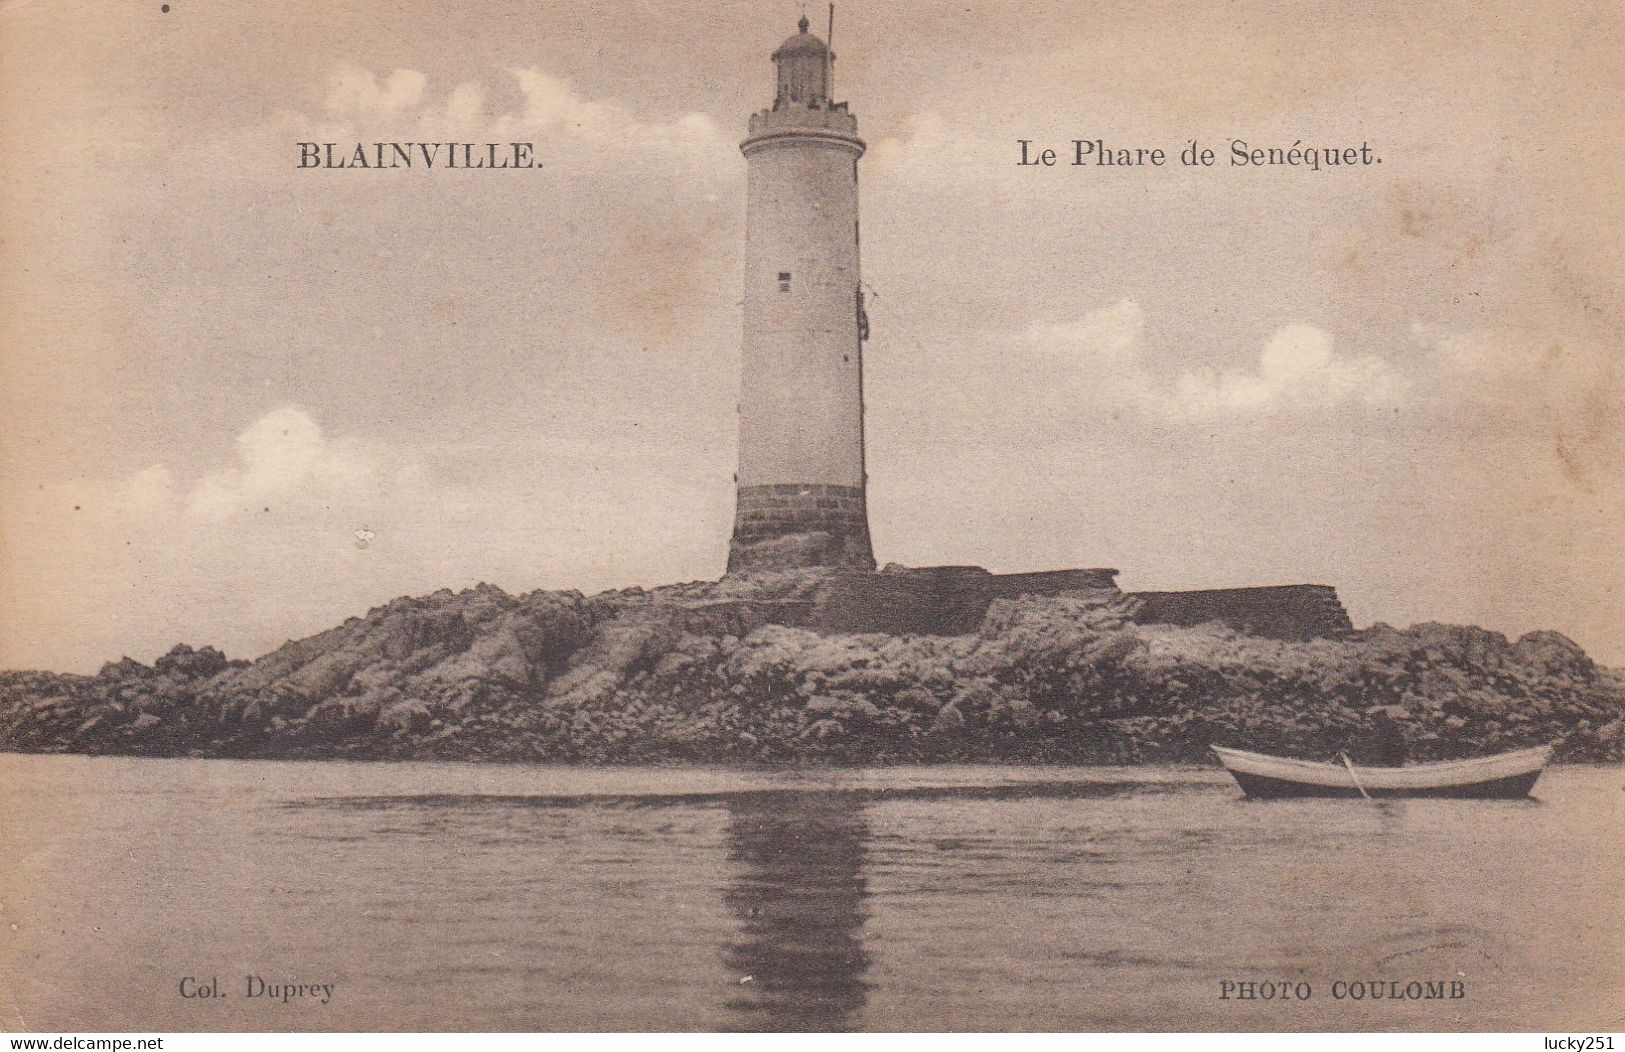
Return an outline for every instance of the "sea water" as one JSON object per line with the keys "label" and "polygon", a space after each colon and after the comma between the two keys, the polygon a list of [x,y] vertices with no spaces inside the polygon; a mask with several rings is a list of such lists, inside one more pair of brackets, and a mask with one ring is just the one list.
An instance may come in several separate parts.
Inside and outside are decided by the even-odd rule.
{"label": "sea water", "polygon": [[133,759],[0,755],[0,1028],[16,1031],[360,1030],[1145,1029],[1619,1029],[1624,1018],[1625,770],[1590,766],[1549,769],[1531,801],[1247,801],[1219,769],[962,766],[800,771]]}

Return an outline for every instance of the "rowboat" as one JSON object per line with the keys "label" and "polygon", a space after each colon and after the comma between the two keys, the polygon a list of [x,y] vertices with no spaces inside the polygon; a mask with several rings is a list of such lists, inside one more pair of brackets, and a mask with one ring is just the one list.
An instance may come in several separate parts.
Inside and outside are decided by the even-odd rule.
{"label": "rowboat", "polygon": [[1343,756],[1341,763],[1324,763],[1284,758],[1216,746],[1210,748],[1248,796],[1267,798],[1298,797],[1434,797],[1497,799],[1514,799],[1528,796],[1552,754],[1552,744],[1485,757],[1402,767],[1368,767],[1354,765]]}

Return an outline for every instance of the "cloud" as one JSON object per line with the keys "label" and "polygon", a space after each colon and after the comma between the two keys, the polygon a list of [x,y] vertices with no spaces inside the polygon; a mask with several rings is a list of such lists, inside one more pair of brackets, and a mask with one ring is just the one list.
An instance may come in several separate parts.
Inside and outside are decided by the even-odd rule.
{"label": "cloud", "polygon": [[[654,153],[669,162],[671,154],[689,154],[714,160],[729,156],[733,147],[708,115],[691,111],[670,122],[647,122],[616,98],[589,99],[582,96],[568,79],[535,67],[507,69],[522,99],[516,110],[487,113],[488,88],[482,81],[462,81],[440,95],[432,90],[426,75],[414,69],[396,69],[385,75],[355,66],[341,66],[331,72],[321,135],[334,139],[418,141],[505,141],[529,137],[575,140],[615,153]],[[305,118],[284,114],[281,120],[303,124]]]}
{"label": "cloud", "polygon": [[1387,359],[1374,355],[1351,357],[1338,355],[1331,332],[1303,322],[1280,327],[1260,350],[1256,367],[1246,370],[1160,370],[1147,358],[1145,313],[1136,301],[1125,298],[1073,322],[1033,322],[1020,339],[1026,354],[1037,359],[1032,366],[1052,390],[1089,390],[1112,407],[1132,410],[1157,423],[1197,423],[1218,418],[1261,418],[1283,414],[1395,406],[1401,401],[1409,383]]}
{"label": "cloud", "polygon": [[628,110],[616,101],[586,101],[579,96],[566,79],[533,68],[511,70],[526,101],[518,119],[525,127],[536,129],[557,125],[596,135],[632,133],[638,129],[638,123]]}
{"label": "cloud", "polygon": [[215,519],[264,507],[264,502],[281,501],[312,495],[353,493],[373,488],[384,465],[379,451],[355,442],[331,442],[317,423],[302,407],[289,405],[268,412],[239,435],[235,442],[237,463],[200,478],[188,495],[184,506],[190,514]]}
{"label": "cloud", "polygon": [[1079,320],[1064,322],[1033,322],[1026,332],[1026,341],[1038,348],[1061,348],[1069,353],[1082,351],[1082,357],[1092,363],[1117,366],[1135,372],[1144,371],[1138,360],[1144,338],[1145,315],[1138,303],[1126,297],[1113,305],[1092,310]]}
{"label": "cloud", "polygon": [[1263,348],[1254,371],[1188,372],[1180,376],[1169,409],[1195,419],[1232,415],[1253,415],[1300,410],[1327,410],[1350,406],[1393,406],[1399,404],[1407,383],[1387,360],[1375,355],[1347,358],[1337,355],[1331,333],[1310,324],[1293,324],[1278,329]]}

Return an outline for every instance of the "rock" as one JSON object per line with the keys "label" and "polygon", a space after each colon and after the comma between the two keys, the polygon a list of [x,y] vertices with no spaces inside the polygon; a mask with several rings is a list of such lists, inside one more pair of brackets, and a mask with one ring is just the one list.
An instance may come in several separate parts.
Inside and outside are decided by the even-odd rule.
{"label": "rock", "polygon": [[155,660],[153,668],[160,673],[195,678],[206,678],[226,669],[231,664],[221,652],[212,647],[206,646],[198,651],[185,644],[177,644],[169,652]]}
{"label": "rock", "polygon": [[1030,702],[1018,699],[1005,705],[1003,711],[1004,716],[1014,722],[1017,727],[1031,727],[1040,720],[1040,714],[1036,707]]}
{"label": "rock", "polygon": [[215,649],[177,646],[149,668],[129,659],[107,664],[94,677],[0,671],[0,749],[287,757],[508,759],[576,762],[725,761],[743,756],[864,763],[955,760],[1071,762],[1203,762],[1213,741],[1308,757],[1379,745],[1377,720],[1392,724],[1412,760],[1455,758],[1567,735],[1562,756],[1599,762],[1625,756],[1625,675],[1598,667],[1561,634],[1533,632],[1512,643],[1496,632],[1450,625],[1379,626],[1341,638],[1300,642],[1262,638],[1219,625],[1136,624],[1127,604],[1107,593],[996,599],[975,631],[957,637],[817,632],[774,620],[794,618],[830,577],[828,571],[790,568],[659,588],[600,593],[542,592],[515,597],[489,585],[395,601],[247,663],[229,661]]}
{"label": "rock", "polygon": [[845,729],[840,721],[832,719],[821,719],[806,727],[797,737],[803,740],[822,740],[839,737],[845,733]]}
{"label": "rock", "polygon": [[1512,655],[1525,665],[1550,673],[1589,674],[1596,666],[1580,647],[1561,633],[1550,631],[1537,631],[1525,634],[1512,647]]}
{"label": "rock", "polygon": [[377,723],[380,728],[393,734],[426,731],[433,720],[428,706],[416,699],[398,702],[383,709],[378,713]]}
{"label": "rock", "polygon": [[105,663],[97,673],[97,677],[101,679],[121,679],[132,676],[142,675],[151,671],[148,667],[126,656],[117,661]]}
{"label": "rock", "polygon": [[923,714],[934,714],[941,710],[942,704],[936,695],[924,687],[910,686],[899,691],[890,699],[892,707]]}

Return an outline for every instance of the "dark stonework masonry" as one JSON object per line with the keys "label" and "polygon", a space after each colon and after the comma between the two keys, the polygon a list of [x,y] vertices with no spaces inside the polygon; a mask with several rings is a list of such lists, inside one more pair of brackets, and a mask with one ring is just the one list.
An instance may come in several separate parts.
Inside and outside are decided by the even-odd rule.
{"label": "dark stonework masonry", "polygon": [[1101,589],[1117,592],[1115,580],[1119,570],[1107,568],[1087,568],[1010,574],[990,575],[990,588],[994,598],[1012,598],[1025,595],[1054,595],[1070,591],[1087,591]]}
{"label": "dark stonework masonry", "polygon": [[902,567],[892,563],[880,574],[836,574],[819,586],[807,627],[826,632],[878,632],[896,634],[955,635],[976,632],[994,599],[1103,590],[1116,594],[1114,569],[1067,570],[1042,573],[999,575],[977,566]]}
{"label": "dark stonework masonry", "polygon": [[725,601],[707,606],[708,615],[743,631],[764,623],[788,624],[823,632],[952,635],[976,632],[993,600],[1078,593],[1104,594],[1129,600],[1130,616],[1138,623],[1189,626],[1215,621],[1243,633],[1285,640],[1337,637],[1354,629],[1332,586],[1294,585],[1192,591],[1124,593],[1117,588],[1115,568],[1083,568],[999,575],[977,566],[904,567],[893,563],[876,574],[867,524],[865,497],[862,488],[816,484],[780,484],[740,487],[728,573],[817,568],[830,571],[809,598],[752,605]]}
{"label": "dark stonework masonry", "polygon": [[1134,618],[1141,623],[1160,623],[1189,626],[1217,620],[1248,634],[1288,640],[1334,637],[1354,628],[1333,587],[1323,585],[1289,585],[1281,586],[1172,592],[1140,592],[1131,594],[1140,604]]}
{"label": "dark stonework masonry", "polygon": [[862,488],[819,484],[776,484],[739,487],[734,532],[729,554],[727,572],[824,566],[873,571],[875,566],[867,523],[865,495]]}
{"label": "dark stonework masonry", "polygon": [[1001,575],[976,566],[904,567],[893,564],[880,573],[835,570],[821,579],[808,597],[774,602],[718,601],[704,605],[703,614],[719,628],[740,636],[763,624],[778,623],[829,633],[877,633],[897,635],[962,635],[976,632],[995,599],[1080,594],[1127,600],[1130,618],[1137,623],[1187,625],[1216,622],[1247,634],[1292,641],[1336,637],[1352,631],[1352,625],[1333,588],[1319,585],[1296,585],[1180,592],[1122,593],[1115,584],[1116,569],[1095,568]]}
{"label": "dark stonework masonry", "polygon": [[890,568],[880,574],[844,574],[832,576],[818,587],[808,627],[825,632],[854,633],[878,632],[903,635],[955,635],[975,632],[991,600],[988,585],[992,575],[980,567],[939,567],[905,570]]}

